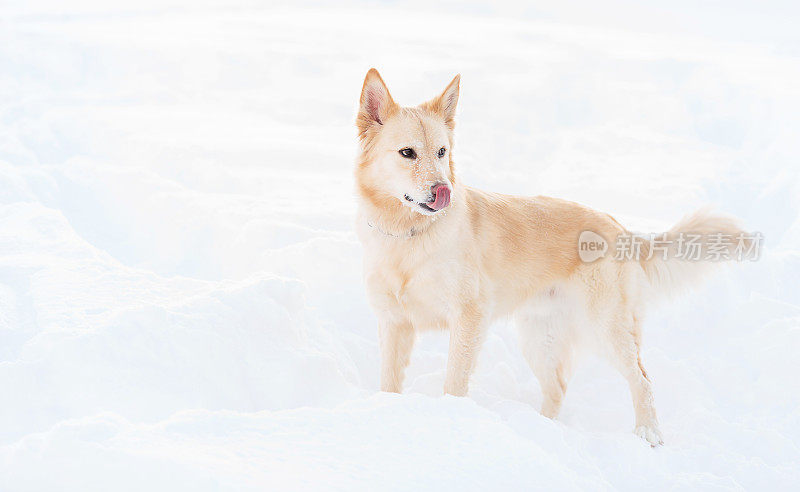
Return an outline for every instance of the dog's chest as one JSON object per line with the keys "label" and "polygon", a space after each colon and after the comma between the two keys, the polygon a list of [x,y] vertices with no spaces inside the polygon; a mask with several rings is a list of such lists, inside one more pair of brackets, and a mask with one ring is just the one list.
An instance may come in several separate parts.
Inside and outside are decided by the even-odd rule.
{"label": "dog's chest", "polygon": [[388,251],[368,253],[365,259],[365,279],[371,303],[377,311],[395,318],[407,319],[420,328],[435,328],[444,324],[458,299],[458,273],[455,269],[455,263],[446,258],[420,254],[410,249],[406,251]]}

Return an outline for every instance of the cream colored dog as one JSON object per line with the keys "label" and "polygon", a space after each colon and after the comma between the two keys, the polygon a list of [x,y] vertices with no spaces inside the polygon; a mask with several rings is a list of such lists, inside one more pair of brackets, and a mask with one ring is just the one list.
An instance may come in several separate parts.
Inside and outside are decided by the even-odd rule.
{"label": "cream colored dog", "polygon": [[[417,331],[429,329],[449,329],[450,339],[444,392],[459,396],[467,395],[469,379],[488,325],[500,317],[514,315],[518,326],[523,353],[540,383],[543,395],[542,414],[553,419],[558,415],[577,355],[584,348],[593,349],[610,361],[628,382],[636,413],[635,433],[653,445],[662,444],[650,382],[640,360],[641,328],[645,307],[652,299],[694,281],[708,263],[664,259],[660,254],[636,261],[619,261],[608,255],[590,263],[580,260],[578,242],[583,231],[591,231],[606,241],[610,251],[625,229],[608,215],[571,202],[547,197],[524,198],[480,191],[460,183],[453,169],[453,134],[460,76],[456,76],[441,95],[416,107],[398,107],[377,71],[371,68],[364,81],[357,120],[361,150],[355,173],[359,198],[358,233],[364,247],[365,279],[369,300],[379,320],[382,391],[400,392]],[[682,232],[741,234],[735,220],[703,211],[687,217],[666,234],[672,239]],[[644,243],[645,254],[652,243]]]}

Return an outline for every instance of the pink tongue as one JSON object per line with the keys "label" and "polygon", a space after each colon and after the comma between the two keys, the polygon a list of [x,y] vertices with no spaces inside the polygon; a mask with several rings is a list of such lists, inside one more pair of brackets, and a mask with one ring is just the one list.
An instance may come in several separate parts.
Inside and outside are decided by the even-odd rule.
{"label": "pink tongue", "polygon": [[435,195],[435,200],[432,202],[428,202],[427,205],[433,209],[438,210],[442,209],[448,206],[450,199],[450,189],[445,185],[438,185],[433,191]]}

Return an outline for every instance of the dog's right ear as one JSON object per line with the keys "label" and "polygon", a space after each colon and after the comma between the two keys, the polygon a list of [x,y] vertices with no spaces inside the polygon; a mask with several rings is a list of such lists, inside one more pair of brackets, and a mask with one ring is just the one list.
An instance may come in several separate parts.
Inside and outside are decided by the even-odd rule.
{"label": "dog's right ear", "polygon": [[382,125],[391,114],[396,110],[397,106],[393,100],[383,80],[378,72],[375,68],[371,68],[368,72],[365,78],[360,99],[360,106],[357,121],[357,126],[360,134],[363,138],[369,130],[377,125]]}

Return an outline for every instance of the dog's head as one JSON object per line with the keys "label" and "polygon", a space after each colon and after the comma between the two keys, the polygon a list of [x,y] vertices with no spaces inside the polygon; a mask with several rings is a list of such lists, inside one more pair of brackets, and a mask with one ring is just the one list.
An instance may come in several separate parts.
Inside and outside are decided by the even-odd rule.
{"label": "dog's head", "polygon": [[451,158],[453,142],[454,117],[459,94],[460,75],[456,76],[439,96],[416,107],[401,107],[394,102],[378,71],[373,68],[367,74],[363,85],[357,122],[363,154],[359,176],[360,185],[372,194],[379,194],[382,198],[398,200],[404,205],[424,215],[434,215],[449,205],[454,183],[453,165]]}

